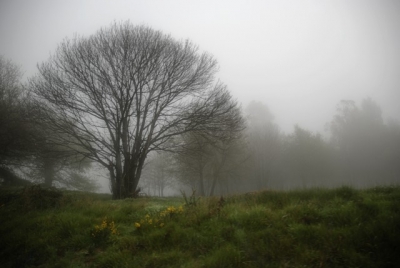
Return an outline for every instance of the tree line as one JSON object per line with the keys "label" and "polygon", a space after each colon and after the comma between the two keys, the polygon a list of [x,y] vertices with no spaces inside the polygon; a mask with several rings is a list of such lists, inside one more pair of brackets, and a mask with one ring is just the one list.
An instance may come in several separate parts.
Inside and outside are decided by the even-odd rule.
{"label": "tree line", "polygon": [[96,183],[87,173],[91,166],[100,167],[107,171],[113,198],[118,199],[134,196],[140,187],[162,196],[164,189],[178,183],[194,189],[201,195],[211,195],[266,188],[277,188],[281,189],[319,185],[335,185],[341,183],[373,182],[379,175],[383,182],[393,182],[399,173],[397,166],[399,154],[399,127],[397,123],[387,124],[383,122],[379,106],[369,99],[365,100],[360,107],[350,100],[340,103],[338,110],[329,127],[332,139],[328,141],[299,127],[290,135],[282,135],[271,113],[265,105],[253,102],[244,113],[224,84],[215,78],[219,66],[212,55],[200,51],[198,47],[188,40],[181,41],[145,26],[136,26],[127,22],[113,24],[88,37],[77,36],[63,41],[48,60],[38,65],[38,74],[21,86],[19,68],[4,58],[0,59],[0,175],[4,185],[17,181],[20,174],[49,186],[54,185],[80,189],[96,189]]}
{"label": "tree line", "polygon": [[[163,188],[181,188],[185,186],[196,190],[198,195],[212,195],[240,193],[265,189],[283,190],[314,187],[338,187],[344,185],[360,188],[382,185],[393,185],[399,183],[400,173],[400,124],[395,121],[384,122],[381,107],[370,98],[366,98],[358,106],[354,101],[344,100],[338,103],[336,113],[326,126],[328,137],[324,137],[318,133],[314,133],[295,125],[293,132],[289,134],[282,133],[267,106],[259,102],[251,102],[243,113],[245,128],[234,139],[222,141],[212,140],[200,135],[192,134],[182,141],[188,143],[182,152],[170,154],[165,152],[153,155],[145,172],[142,186],[153,194],[161,194]],[[162,184],[158,179],[163,178]],[[158,163],[169,163],[163,165]]]}

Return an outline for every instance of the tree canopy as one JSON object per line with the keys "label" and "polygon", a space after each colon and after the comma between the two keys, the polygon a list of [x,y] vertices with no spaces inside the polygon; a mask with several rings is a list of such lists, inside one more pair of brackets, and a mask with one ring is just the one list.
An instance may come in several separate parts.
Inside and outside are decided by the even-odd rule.
{"label": "tree canopy", "polygon": [[178,41],[169,36],[145,26],[133,26],[130,22],[119,24],[115,23],[107,28],[103,28],[90,37],[78,37],[64,40],[50,59],[39,66],[39,75],[31,80],[31,86],[37,101],[43,103],[48,107],[43,113],[43,122],[49,123],[53,131],[60,134],[54,142],[59,145],[74,150],[83,156],[99,163],[109,171],[113,195],[116,199],[126,197],[134,193],[138,184],[146,157],[150,151],[175,149],[170,147],[171,140],[185,133],[202,130],[219,134],[218,129],[223,129],[239,118],[231,117],[232,112],[237,106],[223,84],[215,81],[215,74],[218,69],[216,60],[209,53],[200,53],[198,47],[189,41]]}

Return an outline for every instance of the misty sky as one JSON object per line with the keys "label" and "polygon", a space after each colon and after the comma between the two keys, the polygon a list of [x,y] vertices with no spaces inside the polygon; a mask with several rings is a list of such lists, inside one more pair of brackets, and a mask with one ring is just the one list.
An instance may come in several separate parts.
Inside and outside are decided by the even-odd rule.
{"label": "misty sky", "polygon": [[0,0],[0,54],[19,65],[27,78],[36,73],[36,64],[45,61],[65,37],[72,37],[76,34],[86,36],[95,33],[100,27],[108,27],[112,22],[129,20],[134,24],[144,24],[180,39],[190,39],[203,50],[212,53],[221,65],[217,77],[226,84],[234,96],[244,107],[253,99],[266,104],[275,115],[277,122],[286,133],[291,132],[295,123],[309,130],[323,132],[325,123],[331,120],[337,104],[341,99],[352,99],[359,103],[362,98],[370,97],[380,104],[384,112],[384,118],[400,118],[400,1],[337,0],[293,1],[276,0],[238,1],[142,0]]}

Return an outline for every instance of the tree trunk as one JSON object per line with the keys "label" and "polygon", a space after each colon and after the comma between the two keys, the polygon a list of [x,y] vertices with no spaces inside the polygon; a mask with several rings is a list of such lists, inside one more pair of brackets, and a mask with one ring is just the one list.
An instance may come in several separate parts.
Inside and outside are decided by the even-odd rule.
{"label": "tree trunk", "polygon": [[201,168],[199,176],[199,189],[200,187],[199,191],[200,189],[199,195],[201,196],[205,196],[205,192],[203,178],[203,171]]}
{"label": "tree trunk", "polygon": [[131,165],[135,168],[131,169],[131,174],[129,187],[128,192],[131,193],[132,193],[137,189],[138,185],[141,175],[146,157],[146,153],[144,152],[142,152],[144,156],[141,156],[138,160],[134,161],[137,162],[133,165]]}
{"label": "tree trunk", "polygon": [[135,158],[133,157],[124,161],[124,166],[119,162],[122,159],[117,157],[116,165],[111,165],[108,167],[110,174],[111,188],[114,200],[127,198],[133,196],[137,188],[139,182],[145,159],[145,157]]}
{"label": "tree trunk", "polygon": [[54,161],[53,163],[52,159],[44,159],[43,171],[44,181],[44,186],[49,187],[51,187],[54,180],[55,172]]}
{"label": "tree trunk", "polygon": [[220,173],[220,172],[222,168],[225,163],[226,159],[225,155],[224,155],[221,162],[218,166],[216,170],[213,174],[213,180],[210,192],[210,196],[213,196],[214,194],[214,192],[217,180],[218,180]]}
{"label": "tree trunk", "polygon": [[213,178],[210,191],[209,196],[213,196],[214,194],[214,192],[216,184],[217,181],[219,176],[219,172],[220,168],[218,167],[216,171],[214,170],[213,174]]}
{"label": "tree trunk", "polygon": [[112,196],[113,200],[117,200],[122,198],[121,193],[121,181],[122,179],[120,175],[116,174],[114,167],[111,164],[109,167],[110,177]]}

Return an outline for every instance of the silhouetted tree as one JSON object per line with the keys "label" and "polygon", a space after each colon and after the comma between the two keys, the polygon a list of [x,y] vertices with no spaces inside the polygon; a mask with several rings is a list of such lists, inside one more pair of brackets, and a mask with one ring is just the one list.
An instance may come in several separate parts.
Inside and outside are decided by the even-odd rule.
{"label": "silhouetted tree", "polygon": [[131,23],[115,24],[110,27],[102,29],[88,38],[78,37],[63,42],[48,62],[39,66],[40,75],[31,81],[31,86],[38,100],[49,106],[53,114],[44,118],[55,132],[61,134],[58,143],[75,151],[108,169],[114,198],[123,198],[133,193],[137,187],[146,158],[149,152],[157,150],[167,150],[171,139],[182,134],[202,129],[218,129],[229,123],[220,119],[234,109],[236,104],[230,102],[230,95],[221,83],[214,84],[214,76],[217,70],[217,62],[207,53],[200,54],[197,47],[189,41],[182,42],[144,26],[134,27]]}

